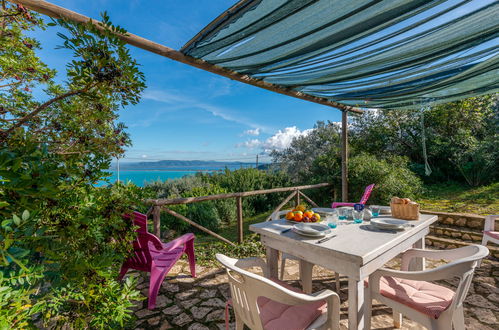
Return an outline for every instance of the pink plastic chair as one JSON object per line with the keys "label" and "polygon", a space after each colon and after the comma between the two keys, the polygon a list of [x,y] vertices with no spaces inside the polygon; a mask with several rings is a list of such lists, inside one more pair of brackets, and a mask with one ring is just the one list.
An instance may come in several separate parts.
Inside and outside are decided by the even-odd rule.
{"label": "pink plastic chair", "polygon": [[[154,309],[156,304],[156,300],[159,289],[166,275],[173,266],[185,252],[188,257],[190,267],[191,275],[196,278],[195,268],[194,243],[195,236],[190,232],[166,244],[161,242],[159,238],[147,231],[147,216],[134,211],[132,215],[134,224],[139,227],[137,230],[137,239],[133,242],[134,252],[133,256],[124,261],[119,276],[118,280],[121,280],[130,268],[143,271],[150,272],[150,279],[148,299],[148,309]],[[124,218],[131,218],[127,214]]]}
{"label": "pink plastic chair", "polygon": [[[359,203],[365,205],[367,202],[375,185],[376,184],[371,184],[366,187],[363,195]],[[355,203],[341,202],[335,202],[332,204],[332,208],[335,208],[345,206],[349,206],[353,207]]]}

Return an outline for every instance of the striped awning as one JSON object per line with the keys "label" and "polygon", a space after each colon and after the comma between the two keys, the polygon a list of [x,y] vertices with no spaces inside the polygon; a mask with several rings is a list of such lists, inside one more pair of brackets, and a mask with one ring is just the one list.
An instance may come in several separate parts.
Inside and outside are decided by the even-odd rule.
{"label": "striped awning", "polygon": [[239,2],[207,26],[181,49],[182,53],[255,78],[307,94],[325,98],[346,105],[358,107],[397,109],[419,108],[423,102],[440,103],[499,91],[499,1],[487,0],[284,0],[244,0]]}

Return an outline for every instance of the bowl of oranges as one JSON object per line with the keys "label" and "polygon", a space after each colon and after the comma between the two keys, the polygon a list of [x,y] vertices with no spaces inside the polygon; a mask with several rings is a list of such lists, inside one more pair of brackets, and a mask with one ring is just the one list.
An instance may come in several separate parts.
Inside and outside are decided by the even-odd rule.
{"label": "bowl of oranges", "polygon": [[292,222],[296,222],[313,223],[320,222],[321,218],[319,214],[311,210],[307,210],[305,205],[297,205],[291,211],[287,212],[285,219]]}

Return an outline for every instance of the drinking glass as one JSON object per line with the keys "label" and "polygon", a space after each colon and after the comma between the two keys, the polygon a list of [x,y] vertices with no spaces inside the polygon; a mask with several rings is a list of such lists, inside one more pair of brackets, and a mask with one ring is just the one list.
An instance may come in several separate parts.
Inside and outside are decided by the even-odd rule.
{"label": "drinking glass", "polygon": [[363,219],[364,211],[358,211],[354,210],[353,213],[353,218],[355,223],[362,223]]}
{"label": "drinking glass", "polygon": [[345,208],[339,208],[338,211],[339,216],[339,220],[346,220],[347,218],[347,209]]}
{"label": "drinking glass", "polygon": [[379,216],[380,208],[379,206],[372,206],[370,207],[372,214],[373,217],[377,217]]}
{"label": "drinking glass", "polygon": [[335,228],[337,227],[338,217],[337,213],[335,212],[329,212],[325,214],[326,216],[326,222],[329,227],[334,229]]}

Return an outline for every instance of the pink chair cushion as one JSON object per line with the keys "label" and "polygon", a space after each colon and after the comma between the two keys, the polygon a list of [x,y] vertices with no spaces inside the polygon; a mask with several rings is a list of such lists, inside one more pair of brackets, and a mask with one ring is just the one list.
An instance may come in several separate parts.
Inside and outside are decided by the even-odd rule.
{"label": "pink chair cushion", "polygon": [[388,298],[398,302],[414,309],[435,319],[438,319],[442,312],[446,310],[452,302],[454,295],[454,291],[445,287],[424,281],[419,281],[395,278],[386,276],[380,278],[380,294]]}
{"label": "pink chair cushion", "polygon": [[[273,301],[265,297],[260,297],[256,300],[260,310],[260,316],[264,329],[281,330],[300,330],[305,329],[323,313],[327,308],[327,303],[323,301],[302,305],[298,305],[292,306]],[[299,289],[293,287],[286,283],[276,279],[271,280],[290,290],[302,293]]]}
{"label": "pink chair cushion", "polygon": [[484,231],[484,235],[486,235],[498,240],[499,240],[499,232],[495,231]]}

